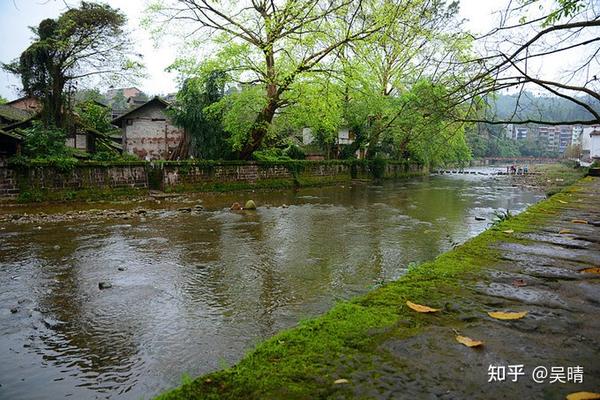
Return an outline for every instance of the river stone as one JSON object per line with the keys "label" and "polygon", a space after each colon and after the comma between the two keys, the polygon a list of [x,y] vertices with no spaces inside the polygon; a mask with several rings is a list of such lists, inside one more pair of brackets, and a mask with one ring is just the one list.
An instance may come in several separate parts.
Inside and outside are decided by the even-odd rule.
{"label": "river stone", "polygon": [[256,210],[256,205],[254,201],[252,200],[248,200],[245,204],[245,205],[244,209],[249,210]]}
{"label": "river stone", "polygon": [[112,287],[112,284],[108,282],[99,282],[98,286],[100,290],[108,289]]}

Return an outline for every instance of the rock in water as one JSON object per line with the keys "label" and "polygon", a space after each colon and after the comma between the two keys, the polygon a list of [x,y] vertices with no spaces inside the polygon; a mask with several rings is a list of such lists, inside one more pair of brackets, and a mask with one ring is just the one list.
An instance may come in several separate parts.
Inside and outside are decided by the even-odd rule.
{"label": "rock in water", "polygon": [[112,284],[108,282],[99,282],[98,286],[100,290],[108,289],[112,287]]}
{"label": "rock in water", "polygon": [[241,210],[241,205],[237,202],[235,202],[231,205],[230,210],[236,211]]}
{"label": "rock in water", "polygon": [[255,202],[252,200],[248,200],[245,205],[244,209],[249,210],[256,210],[257,207],[256,206]]}

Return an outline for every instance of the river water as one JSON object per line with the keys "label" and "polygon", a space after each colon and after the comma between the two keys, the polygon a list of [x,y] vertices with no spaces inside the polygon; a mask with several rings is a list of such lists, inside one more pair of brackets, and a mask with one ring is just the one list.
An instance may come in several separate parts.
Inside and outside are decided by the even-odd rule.
{"label": "river water", "polygon": [[[519,211],[543,197],[531,189],[512,187],[508,178],[471,175],[421,177],[375,185],[371,183],[357,183],[345,186],[198,196],[193,200],[202,200],[206,210],[195,214],[173,212],[177,204],[152,203],[145,206],[164,210],[147,218],[61,221],[41,225],[5,223],[0,228],[0,399],[108,398],[129,399],[149,398],[180,383],[184,373],[194,376],[232,365],[257,343],[302,319],[322,314],[337,301],[364,293],[378,284],[401,277],[410,264],[428,260],[486,229],[498,208]],[[59,212],[71,209],[99,208],[99,204],[71,204],[49,207],[0,208],[0,212]],[[234,201],[244,201],[252,197],[260,207],[254,212],[233,213],[226,208]],[[99,290],[98,282],[111,282],[112,289]]]}

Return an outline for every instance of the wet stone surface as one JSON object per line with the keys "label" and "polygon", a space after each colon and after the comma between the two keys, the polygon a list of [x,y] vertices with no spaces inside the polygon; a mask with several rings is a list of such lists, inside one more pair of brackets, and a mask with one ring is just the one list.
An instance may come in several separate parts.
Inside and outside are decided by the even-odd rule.
{"label": "wet stone surface", "polygon": [[[579,208],[565,207],[531,232],[519,233],[522,243],[496,242],[493,247],[500,250],[501,257],[496,264],[488,266],[480,280],[474,284],[466,283],[466,297],[471,300],[469,311],[459,306],[458,316],[451,319],[439,317],[420,334],[404,339],[391,337],[381,341],[374,354],[362,354],[355,365],[340,363],[337,373],[351,382],[336,391],[332,398],[341,399],[349,397],[376,399],[416,398],[431,399],[564,399],[568,393],[583,391],[600,392],[600,275],[580,272],[583,268],[600,267],[600,226],[571,223],[573,219],[600,220],[600,177],[577,184],[582,187],[572,195]],[[500,366],[523,365],[524,376],[519,376],[517,382],[509,375],[504,382],[489,382],[489,365]],[[583,383],[550,381],[551,367],[567,368],[583,366]],[[529,311],[525,318],[512,321],[495,320],[485,313],[498,310],[511,311]],[[481,348],[469,348],[458,343],[454,337],[458,333],[485,342]],[[531,376],[537,366],[547,367],[548,375],[543,383],[536,383]],[[561,227],[570,229],[575,240],[556,233]]]}

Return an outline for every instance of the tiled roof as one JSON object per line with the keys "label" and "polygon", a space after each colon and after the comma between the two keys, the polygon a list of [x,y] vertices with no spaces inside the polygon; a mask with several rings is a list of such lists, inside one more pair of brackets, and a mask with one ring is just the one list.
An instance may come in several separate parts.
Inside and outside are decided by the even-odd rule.
{"label": "tiled roof", "polygon": [[0,116],[8,120],[16,122],[18,121],[22,121],[30,117],[32,114],[24,110],[13,107],[9,105],[4,104],[0,106]]}

